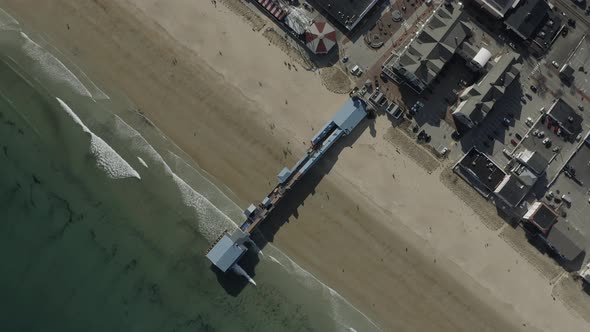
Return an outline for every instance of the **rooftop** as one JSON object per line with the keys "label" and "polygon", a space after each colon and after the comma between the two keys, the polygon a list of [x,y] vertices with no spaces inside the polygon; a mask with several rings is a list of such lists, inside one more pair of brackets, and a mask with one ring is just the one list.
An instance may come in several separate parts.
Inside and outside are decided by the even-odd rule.
{"label": "rooftop", "polygon": [[355,27],[362,19],[375,5],[380,0],[355,0],[351,1],[333,0],[314,0],[320,6],[339,23],[349,31],[355,28]]}
{"label": "rooftop", "polygon": [[505,177],[506,173],[484,154],[473,148],[464,155],[464,156],[459,162],[457,166],[459,166],[460,174],[477,189],[484,192],[486,195],[494,191],[496,187],[500,184]]}
{"label": "rooftop", "polygon": [[511,174],[510,175],[506,175],[502,181],[497,187],[494,192],[497,196],[506,202],[509,206],[514,207],[518,205],[524,198],[529,191],[531,186],[528,186],[519,180],[518,176]]}
{"label": "rooftop", "polygon": [[491,63],[491,68],[483,78],[477,83],[465,89],[459,97],[461,101],[453,113],[459,121],[468,122],[468,127],[472,127],[482,122],[498,100],[503,97],[507,87],[511,85],[519,75],[521,66],[518,62],[520,56],[515,53],[510,53],[502,56],[494,62]]}
{"label": "rooftop", "polygon": [[573,261],[577,257],[584,252],[584,238],[578,229],[565,220],[560,220],[552,227],[547,238],[547,240],[554,249],[564,258],[569,261]]}
{"label": "rooftop", "polygon": [[553,225],[557,220],[558,216],[554,210],[549,207],[545,204],[537,201],[538,202],[533,203],[529,211],[525,214],[524,219],[532,223],[544,233],[546,234]]}
{"label": "rooftop", "polygon": [[549,160],[541,154],[541,153],[525,149],[514,155],[516,156],[514,157],[521,163],[526,166],[532,171],[536,174],[539,175],[544,173],[549,164]]}
{"label": "rooftop", "polygon": [[471,27],[465,14],[457,8],[446,6],[441,6],[428,22],[419,35],[398,55],[392,58],[383,66],[398,73],[417,86],[428,86],[437,76],[444,66],[452,57],[460,46],[471,34]]}
{"label": "rooftop", "polygon": [[[540,168],[541,162],[541,158],[549,162],[545,170],[546,178],[550,181],[557,176],[565,164],[567,159],[576,148],[575,144],[571,140],[567,140],[562,136],[557,135],[556,127],[550,123],[548,118],[544,120],[541,116],[541,120],[537,121],[535,125],[531,128],[529,133],[525,136],[513,154],[517,159],[519,155],[527,150],[532,151],[536,154],[540,165],[535,167],[536,161],[531,166],[532,169]],[[549,143],[543,144],[544,139],[549,139]],[[536,132],[540,134],[537,136],[532,134]]]}
{"label": "rooftop", "polygon": [[233,266],[247,250],[243,243],[248,239],[248,235],[242,232],[237,228],[232,234],[224,233],[217,243],[213,246],[206,256],[210,261],[222,271],[225,272]]}
{"label": "rooftop", "polygon": [[506,26],[524,39],[529,39],[534,38],[534,34],[541,26],[547,15],[550,10],[549,5],[543,0],[521,0],[516,8],[509,12],[505,20]]}
{"label": "rooftop", "polygon": [[557,121],[557,124],[569,134],[573,140],[582,130],[582,126],[583,118],[577,111],[564,101],[560,98],[561,99],[556,100],[549,110],[548,114],[553,120]]}

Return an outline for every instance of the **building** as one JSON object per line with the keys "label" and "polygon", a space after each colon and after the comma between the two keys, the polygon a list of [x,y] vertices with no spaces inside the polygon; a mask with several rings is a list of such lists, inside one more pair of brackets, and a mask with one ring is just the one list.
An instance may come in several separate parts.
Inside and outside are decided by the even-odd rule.
{"label": "building", "polygon": [[490,196],[505,177],[506,173],[487,156],[474,148],[471,148],[455,165],[453,168],[454,172],[474,187],[480,194],[486,198]]}
{"label": "building", "polygon": [[523,217],[525,221],[530,223],[536,227],[540,231],[545,235],[547,235],[552,226],[557,222],[558,216],[555,211],[542,202],[536,201],[530,207],[526,213]]}
{"label": "building", "polygon": [[472,35],[471,26],[466,15],[460,10],[451,6],[441,6],[426,24],[421,31],[402,52],[391,57],[383,66],[383,73],[400,84],[406,84],[420,94],[430,86],[444,67],[456,53],[464,54],[462,44]]}
{"label": "building", "polygon": [[544,174],[549,164],[549,160],[547,160],[544,156],[537,152],[526,149],[524,149],[514,155],[514,159],[520,163],[525,166],[538,176]]}
{"label": "building", "polygon": [[475,84],[465,89],[459,96],[459,103],[452,114],[459,132],[465,132],[479,125],[493,109],[496,102],[502,98],[506,90],[518,77],[521,69],[520,56],[515,53],[509,53],[501,56],[496,62],[489,63],[485,66],[491,69]]}
{"label": "building", "polygon": [[476,0],[475,3],[479,4],[483,10],[487,11],[491,15],[499,19],[503,18],[506,13],[511,9],[515,7],[521,0]]}
{"label": "building", "polygon": [[524,41],[530,46],[540,52],[548,49],[561,26],[561,19],[558,15],[554,14],[549,5],[545,0],[519,0],[516,4],[505,16],[504,24],[506,28]]}
{"label": "building", "polygon": [[[512,174],[508,174],[504,178],[496,188],[494,191],[495,196],[501,200],[508,208],[512,209],[518,206],[529,192],[531,188],[531,186],[521,180],[519,176]],[[504,204],[498,204],[498,202],[495,204],[498,205],[502,208]]]}
{"label": "building", "polygon": [[570,140],[574,140],[582,131],[582,127],[583,117],[573,108],[567,103],[560,98],[553,103],[547,113],[548,117],[548,125],[553,127],[553,131],[558,131],[563,138]]}
{"label": "building", "polygon": [[549,247],[555,251],[560,256],[564,259],[570,262],[574,260],[579,256],[584,253],[584,239],[579,230],[572,225],[568,221],[561,219],[551,227],[548,235],[544,238]]}
{"label": "building", "polygon": [[335,20],[349,31],[353,30],[375,5],[380,0],[354,0],[350,1],[334,0],[314,0],[320,6]]}

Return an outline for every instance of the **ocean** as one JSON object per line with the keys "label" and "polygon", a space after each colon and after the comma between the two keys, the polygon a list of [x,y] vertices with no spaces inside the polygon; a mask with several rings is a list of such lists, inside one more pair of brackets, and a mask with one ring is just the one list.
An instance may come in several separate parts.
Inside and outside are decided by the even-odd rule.
{"label": "ocean", "polygon": [[303,269],[272,245],[267,245],[257,259],[255,279],[258,285],[231,286],[242,277],[225,277],[216,272],[203,253],[224,229],[235,229],[242,221],[242,210],[231,190],[205,172],[170,141],[123,96],[109,96],[40,34],[28,30],[0,9],[0,260],[3,267],[0,276],[0,331],[375,331],[378,327],[337,293]]}

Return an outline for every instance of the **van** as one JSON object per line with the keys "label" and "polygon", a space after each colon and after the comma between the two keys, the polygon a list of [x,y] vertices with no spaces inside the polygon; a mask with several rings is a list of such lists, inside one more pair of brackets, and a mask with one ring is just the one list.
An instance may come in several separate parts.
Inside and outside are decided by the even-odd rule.
{"label": "van", "polygon": [[563,201],[569,206],[573,205],[572,204],[572,200],[570,196],[566,194],[565,194],[561,196],[562,201]]}

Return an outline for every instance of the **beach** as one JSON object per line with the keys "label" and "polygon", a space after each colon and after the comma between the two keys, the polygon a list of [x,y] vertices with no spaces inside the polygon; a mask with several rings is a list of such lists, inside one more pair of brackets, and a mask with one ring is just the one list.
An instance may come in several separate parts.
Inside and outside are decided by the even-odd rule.
{"label": "beach", "polygon": [[[274,234],[272,242],[298,264],[340,294],[384,330],[434,331],[586,330],[588,323],[553,298],[551,283],[499,236],[500,231],[488,228],[474,212],[439,181],[441,168],[428,173],[386,140],[391,124],[381,116],[374,123],[368,120],[329,154],[294,192],[291,205],[279,211],[276,218],[286,221]],[[0,6],[43,36],[75,63],[109,95],[122,95],[137,106],[137,111],[158,127],[167,137],[218,182],[241,207],[262,198],[274,185],[276,173],[284,166],[290,166],[309,145],[309,139],[338,109],[348,96],[330,93],[322,85],[319,73],[305,70],[272,44],[249,23],[219,2],[178,0],[91,1],[57,0],[40,3],[30,0],[0,0]]]}

